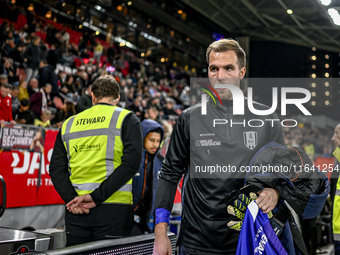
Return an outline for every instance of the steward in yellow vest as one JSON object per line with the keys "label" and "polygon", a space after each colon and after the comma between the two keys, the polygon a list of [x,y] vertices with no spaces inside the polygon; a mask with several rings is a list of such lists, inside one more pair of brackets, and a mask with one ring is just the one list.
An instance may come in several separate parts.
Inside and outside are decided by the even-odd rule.
{"label": "steward in yellow vest", "polygon": [[67,246],[109,238],[117,238],[129,235],[133,226],[132,179],[138,170],[141,162],[142,154],[142,131],[140,122],[136,115],[129,111],[116,106],[120,98],[119,93],[119,86],[116,80],[111,76],[106,75],[100,77],[93,83],[91,92],[93,105],[92,107],[66,120],[58,134],[53,151],[50,167],[50,176],[57,191],[66,204],[65,224],[66,226]]}

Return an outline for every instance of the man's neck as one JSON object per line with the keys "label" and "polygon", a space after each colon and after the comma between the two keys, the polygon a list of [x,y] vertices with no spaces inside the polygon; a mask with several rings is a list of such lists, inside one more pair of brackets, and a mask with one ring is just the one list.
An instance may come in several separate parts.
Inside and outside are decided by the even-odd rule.
{"label": "man's neck", "polygon": [[104,97],[106,98],[103,98],[94,103],[94,105],[101,103],[109,104],[113,106],[116,106],[117,103],[116,100],[110,97],[111,98]]}

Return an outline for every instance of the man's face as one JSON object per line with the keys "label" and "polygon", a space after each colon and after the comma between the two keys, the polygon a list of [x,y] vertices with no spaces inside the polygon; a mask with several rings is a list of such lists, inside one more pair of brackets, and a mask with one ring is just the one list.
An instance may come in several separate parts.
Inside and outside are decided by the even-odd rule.
{"label": "man's face", "polygon": [[11,62],[8,60],[6,60],[4,64],[5,69],[6,68],[10,68],[11,66]]}
{"label": "man's face", "polygon": [[34,79],[33,78],[30,82],[30,84],[31,88],[35,89],[38,88],[38,80]]}
{"label": "man's face", "polygon": [[170,109],[170,110],[174,108],[174,104],[170,101],[167,101],[166,104],[166,108]]}
{"label": "man's face", "polygon": [[32,42],[35,44],[33,45],[38,46],[40,43],[40,38],[38,38]]}
{"label": "man's face", "polygon": [[154,109],[148,109],[148,114],[150,118],[150,119],[155,120],[157,119],[158,115],[158,111]]}
{"label": "man's face", "polygon": [[47,93],[45,94],[50,94],[52,89],[52,86],[46,85],[48,86],[44,86],[44,91]]}
{"label": "man's face", "polygon": [[3,84],[8,83],[8,78],[4,78],[0,79],[0,85]]}
{"label": "man's face", "polygon": [[11,90],[11,96],[14,98],[16,98],[19,92],[19,90],[17,89],[13,89],[15,90]]}
{"label": "man's face", "polygon": [[6,88],[2,86],[0,87],[1,95],[1,96],[5,98],[6,97],[7,97],[10,92],[10,89],[8,88]]}
{"label": "man's face", "polygon": [[161,135],[159,133],[153,132],[149,132],[144,140],[144,148],[151,154],[155,154],[160,144],[161,140]]}
{"label": "man's face", "polygon": [[336,147],[340,146],[340,124],[338,125],[337,125],[334,131],[334,134],[331,140],[333,141]]}
{"label": "man's face", "polygon": [[[238,59],[236,53],[233,51],[219,52],[211,51],[209,58],[208,76],[210,80],[212,86],[215,87],[215,84],[230,84],[234,85],[238,87],[240,86],[240,81],[244,76],[246,71],[245,67],[240,68],[238,64]],[[217,92],[222,99],[231,100],[233,99],[230,90],[225,88],[216,89]]]}

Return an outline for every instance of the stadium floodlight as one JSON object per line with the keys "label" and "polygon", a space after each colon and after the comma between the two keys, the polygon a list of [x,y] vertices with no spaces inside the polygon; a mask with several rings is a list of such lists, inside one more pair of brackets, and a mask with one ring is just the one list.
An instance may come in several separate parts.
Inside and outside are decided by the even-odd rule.
{"label": "stadium floodlight", "polygon": [[320,3],[325,6],[329,6],[331,4],[331,0],[320,0]]}
{"label": "stadium floodlight", "polygon": [[335,9],[334,8],[330,8],[329,10],[328,8],[328,13],[332,19],[335,25],[336,25],[340,26],[340,16],[339,12]]}

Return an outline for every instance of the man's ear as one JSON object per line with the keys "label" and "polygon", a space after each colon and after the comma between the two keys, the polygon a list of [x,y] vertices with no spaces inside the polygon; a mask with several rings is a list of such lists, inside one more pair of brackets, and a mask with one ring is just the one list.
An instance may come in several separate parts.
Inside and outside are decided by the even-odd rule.
{"label": "man's ear", "polygon": [[120,99],[120,94],[118,94],[118,98],[116,99],[117,101],[116,100],[116,105],[119,103]]}
{"label": "man's ear", "polygon": [[91,90],[92,104],[93,105],[95,105],[97,100],[96,99],[96,98],[92,91]]}

